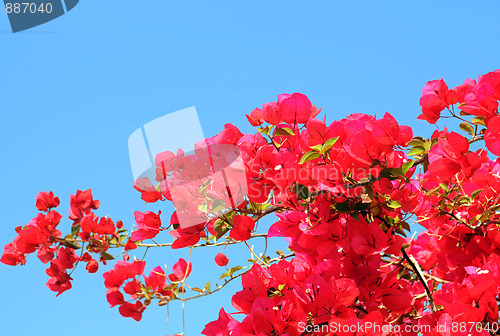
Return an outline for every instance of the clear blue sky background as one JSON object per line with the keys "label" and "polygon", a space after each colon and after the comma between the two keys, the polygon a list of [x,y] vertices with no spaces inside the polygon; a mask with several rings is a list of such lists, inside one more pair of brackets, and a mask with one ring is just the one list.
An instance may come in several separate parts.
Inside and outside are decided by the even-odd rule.
{"label": "clear blue sky background", "polygon": [[[419,113],[418,101],[422,87],[429,80],[443,78],[453,87],[466,79],[500,68],[500,25],[498,21],[499,2],[486,0],[474,5],[469,1],[365,1],[345,2],[323,1],[156,1],[83,0],[71,12],[52,22],[25,32],[11,34],[6,13],[0,14],[0,139],[2,158],[0,167],[1,245],[11,242],[15,235],[14,227],[25,224],[36,214],[34,203],[36,192],[53,190],[62,200],[65,216],[70,194],[79,189],[93,188],[95,197],[103,203],[99,214],[123,220],[131,227],[133,210],[154,209],[144,205],[133,188],[126,139],[139,126],[162,115],[190,106],[196,105],[205,135],[214,135],[229,121],[245,132],[252,131],[243,114],[285,92],[303,92],[326,112],[330,121],[357,112],[381,115],[388,110],[403,124],[411,125],[418,134],[429,135],[434,127],[416,119]],[[75,272],[74,288],[57,298],[46,287],[45,267],[33,256],[25,267],[0,266],[2,295],[0,321],[1,335],[106,335],[170,335],[181,331],[180,306],[170,306],[170,324],[166,324],[167,309],[154,307],[147,310],[141,323],[121,317],[116,308],[109,310],[101,273],[90,276],[83,270]],[[216,318],[220,305],[230,309],[230,295],[241,286],[238,282],[216,297],[188,303],[186,308],[187,336],[199,335],[205,323]],[[196,252],[194,280],[200,284],[215,279],[220,270],[213,262],[213,250],[209,253]],[[164,262],[169,266],[186,253],[165,249],[148,252],[148,269]],[[228,254],[241,254],[241,250],[230,250]],[[67,220],[61,227],[70,228]],[[167,215],[172,208],[164,208]]]}

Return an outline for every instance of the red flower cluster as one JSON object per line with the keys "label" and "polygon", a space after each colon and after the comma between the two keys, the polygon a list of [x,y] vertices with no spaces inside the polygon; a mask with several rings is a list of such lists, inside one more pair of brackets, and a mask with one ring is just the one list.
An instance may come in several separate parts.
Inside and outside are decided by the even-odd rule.
{"label": "red flower cluster", "polygon": [[[190,274],[192,266],[183,259],[180,259],[173,267],[173,273],[167,276],[164,270],[158,266],[152,269],[148,277],[144,275],[145,262],[137,260],[132,262],[122,261],[117,262],[112,270],[104,273],[105,285],[107,289],[107,299],[112,307],[119,305],[119,311],[122,316],[127,317],[131,317],[137,321],[142,320],[142,314],[153,298],[160,300],[159,304],[162,305],[170,300],[177,288],[178,289],[177,283],[184,280]],[[130,302],[125,299],[124,293],[128,295],[131,300],[136,302]],[[168,279],[174,284],[166,284]]]}
{"label": "red flower cluster", "polygon": [[[71,278],[68,270],[73,269],[79,261],[87,263],[86,269],[90,273],[96,273],[99,266],[97,261],[87,252],[80,257],[75,254],[75,249],[81,248],[80,243],[88,243],[87,250],[94,253],[101,253],[100,261],[104,263],[112,256],[105,254],[113,238],[117,242],[120,238],[116,231],[114,222],[109,218],[99,218],[91,211],[99,208],[99,201],[93,200],[91,189],[85,191],[78,191],[71,198],[69,217],[73,222],[71,235],[64,237],[57,227],[63,217],[58,212],[52,209],[60,205],[59,198],[54,196],[52,192],[40,192],[37,196],[36,205],[37,209],[47,213],[40,213],[25,226],[16,228],[18,235],[13,242],[6,245],[0,261],[9,265],[26,264],[26,255],[37,251],[38,258],[45,264],[50,262],[50,266],[46,272],[50,277],[46,286],[59,294],[71,288]],[[119,220],[117,227],[123,225]]]}
{"label": "red flower cluster", "polygon": [[438,81],[431,81],[426,84],[422,92],[422,97],[420,101],[422,108],[422,113],[418,118],[435,124],[440,118],[440,113],[446,108],[453,108],[454,104],[458,103],[458,107],[464,115],[475,115],[480,124],[487,126],[484,136],[485,143],[490,151],[496,155],[500,155],[500,118],[498,114],[498,110],[500,97],[500,69],[479,77],[477,81],[473,79],[466,79],[463,84],[458,86],[451,90],[442,79]]}
{"label": "red flower cluster", "polygon": [[153,238],[160,232],[161,222],[160,217],[161,211],[157,214],[150,211],[144,213],[137,211],[134,214],[137,225],[138,230],[133,232],[131,237],[132,241],[140,241]]}

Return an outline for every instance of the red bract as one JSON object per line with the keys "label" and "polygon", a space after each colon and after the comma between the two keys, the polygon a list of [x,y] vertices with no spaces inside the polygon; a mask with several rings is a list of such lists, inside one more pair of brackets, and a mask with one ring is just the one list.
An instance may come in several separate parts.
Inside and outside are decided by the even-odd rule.
{"label": "red bract", "polygon": [[5,244],[4,251],[0,260],[2,263],[13,266],[20,264],[25,265],[26,261],[24,254],[17,249],[14,243]]}
{"label": "red bract", "polygon": [[172,269],[173,273],[169,275],[169,279],[172,281],[180,281],[188,277],[191,272],[192,268],[192,267],[191,263],[187,263],[184,259],[181,258],[174,264]]}
{"label": "red bract", "polygon": [[161,211],[156,214],[150,211],[144,213],[137,211],[134,214],[137,225],[138,230],[134,231],[131,238],[134,241],[140,241],[153,238],[160,232],[161,222],[160,217]]}
{"label": "red bract", "polygon": [[149,277],[146,277],[145,282],[147,286],[153,288],[151,289],[160,290],[164,288],[166,280],[166,276],[165,271],[160,267],[158,266],[151,270]]}
{"label": "red bract", "polygon": [[90,188],[89,190],[83,191],[78,190],[76,194],[71,196],[70,204],[71,208],[70,207],[69,215],[70,219],[75,220],[75,221],[81,219],[83,215],[88,214],[93,210],[99,209],[100,202],[96,200],[93,200],[92,192]]}
{"label": "red bract", "polygon": [[36,206],[38,210],[42,211],[46,211],[52,208],[58,207],[60,203],[60,202],[59,198],[54,196],[53,191],[49,192],[51,193],[43,192],[38,193],[37,197]]}
{"label": "red bract", "polygon": [[485,131],[484,138],[487,147],[493,155],[500,155],[500,116],[496,116],[489,120],[487,130]]}
{"label": "red bract", "polygon": [[141,198],[145,201],[149,203],[153,203],[159,200],[163,200],[162,194],[155,187],[151,185],[149,178],[141,178],[136,180],[134,184],[134,188],[138,191],[141,192]]}
{"label": "red bract", "polygon": [[464,112],[478,116],[492,116],[498,112],[498,103],[495,90],[489,81],[493,77],[481,77],[477,84],[472,85],[466,84],[466,88],[463,93],[463,99],[460,103],[459,108]]}
{"label": "red bract", "polygon": [[205,329],[202,332],[203,335],[208,335],[229,336],[232,330],[237,326],[238,322],[228,314],[227,314],[223,308],[219,312],[219,319],[206,325]]}
{"label": "red bract", "polygon": [[250,217],[237,215],[234,218],[233,222],[234,226],[230,232],[230,237],[235,238],[233,239],[244,241],[250,239],[252,231],[253,231],[255,224],[254,220]]}
{"label": "red bract", "polygon": [[420,100],[420,105],[422,108],[422,114],[417,118],[419,119],[426,120],[431,123],[435,123],[440,117],[440,112],[450,105],[458,102],[458,96],[456,92],[448,89],[448,87],[442,79],[440,80],[429,81],[424,87],[422,91],[422,96]]}
{"label": "red bract", "polygon": [[122,304],[119,308],[119,311],[122,316],[126,317],[130,317],[139,322],[142,318],[142,312],[146,309],[140,301],[138,301],[134,303],[134,304],[126,302]]}
{"label": "red bract", "polygon": [[65,247],[67,248],[60,248],[57,255],[57,258],[50,262],[50,268],[46,272],[50,277],[47,283],[48,288],[53,291],[58,292],[57,296],[64,292],[72,287],[71,282],[72,279],[66,271],[67,270],[73,268],[75,263],[79,260],[78,256],[75,254],[73,249]]}
{"label": "red bract", "polygon": [[115,226],[112,220],[108,218],[103,217],[99,219],[93,215],[85,215],[80,222],[81,231],[80,236],[84,239],[88,239],[91,233],[94,233],[102,235],[113,235],[115,232]]}
{"label": "red bract", "polygon": [[308,97],[299,93],[295,93],[290,96],[286,98],[279,103],[279,112],[282,116],[282,120],[286,123],[290,124],[305,123],[310,119],[312,112],[312,105]]}
{"label": "red bract", "polygon": [[229,261],[225,254],[221,253],[218,253],[215,258],[215,263],[219,266],[225,266],[227,265]]}

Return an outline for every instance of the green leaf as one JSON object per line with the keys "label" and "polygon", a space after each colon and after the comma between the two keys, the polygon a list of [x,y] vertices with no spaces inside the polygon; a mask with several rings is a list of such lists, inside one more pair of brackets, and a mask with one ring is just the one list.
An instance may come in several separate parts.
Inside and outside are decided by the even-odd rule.
{"label": "green leaf", "polygon": [[411,149],[408,154],[409,155],[420,155],[426,151],[426,149],[424,147],[420,146],[416,146],[412,148]]}
{"label": "green leaf", "polygon": [[468,204],[472,203],[472,200],[467,196],[462,196],[459,200],[458,204]]}
{"label": "green leaf", "polygon": [[224,236],[225,233],[229,231],[229,228],[226,226],[224,226],[221,230],[217,231],[216,240],[218,240],[223,236]]}
{"label": "green leaf", "polygon": [[432,141],[426,140],[428,141],[424,142],[423,148],[424,146],[425,150],[429,151],[432,145]]}
{"label": "green leaf", "polygon": [[289,135],[291,136],[295,135],[292,129],[285,127],[281,128],[277,128],[274,133],[274,136],[285,136]]}
{"label": "green leaf", "polygon": [[472,192],[471,197],[473,200],[481,193],[483,189],[477,189],[479,190],[474,190],[476,191]]}
{"label": "green leaf", "polygon": [[463,123],[460,123],[459,128],[464,131],[469,133],[472,134],[474,133],[474,127],[468,123],[465,122],[461,122]]}
{"label": "green leaf", "polygon": [[481,125],[485,126],[485,117],[481,117],[483,116],[479,117],[475,117],[472,119],[472,123],[476,125]]}
{"label": "green leaf", "polygon": [[347,201],[343,202],[337,203],[333,206],[336,211],[340,213],[346,213],[350,211],[349,205]]}
{"label": "green leaf", "polygon": [[447,185],[443,183],[438,184],[440,185],[443,190],[447,193],[449,192],[449,190],[448,185]]}
{"label": "green leaf", "polygon": [[397,227],[393,230],[397,233],[405,237],[407,237],[406,234],[402,228],[398,227]]}
{"label": "green leaf", "polygon": [[312,149],[318,152],[321,152],[323,148],[323,145],[319,144],[312,146],[309,147]]}
{"label": "green leaf", "polygon": [[401,176],[405,175],[403,174],[403,170],[400,166],[400,168],[392,168],[392,175],[397,176]]}
{"label": "green leaf", "polygon": [[[361,202],[357,202],[354,207],[354,210],[363,211],[369,209],[371,205],[371,203],[364,202],[360,201]],[[356,219],[358,217],[352,217]]]}
{"label": "green leaf", "polygon": [[202,202],[204,203],[198,205],[198,210],[204,213],[207,213],[208,209],[207,207],[207,203],[206,202]]}
{"label": "green leaf", "polygon": [[238,271],[244,268],[240,266],[236,266],[229,269],[229,270],[221,275],[220,279],[222,279],[226,277],[232,277],[233,274]]}
{"label": "green leaf", "polygon": [[401,205],[398,201],[394,200],[389,200],[391,201],[387,202],[387,206],[391,208],[396,209],[401,207]]}
{"label": "green leaf", "polygon": [[206,292],[210,292],[210,282],[207,282],[204,288],[204,289]]}
{"label": "green leaf", "polygon": [[225,223],[223,220],[219,219],[217,219],[214,223],[214,231],[216,231],[216,232],[222,229]]}
{"label": "green leaf", "polygon": [[258,129],[259,132],[269,136],[271,131],[274,126],[273,125],[269,125],[265,127],[263,127]]}
{"label": "green leaf", "polygon": [[308,151],[310,152],[306,152],[302,157],[299,163],[299,164],[303,164],[309,161],[320,157],[320,154],[315,151]]}
{"label": "green leaf", "polygon": [[80,249],[81,247],[81,245],[77,242],[66,241],[62,241],[61,244],[68,247],[72,248],[76,250],[76,249]]}
{"label": "green leaf", "polygon": [[113,256],[110,254],[106,252],[102,251],[101,253],[101,257],[105,260],[111,260],[115,259],[114,256]]}
{"label": "green leaf", "polygon": [[386,168],[385,168],[380,171],[379,176],[381,178],[386,178],[390,180],[392,180],[396,178],[393,174],[391,170]]}
{"label": "green leaf", "polygon": [[[460,116],[469,116],[470,114],[461,110],[460,111]],[[459,107],[461,105],[460,103]]]}
{"label": "green leaf", "polygon": [[295,183],[295,192],[299,199],[308,199],[310,195],[309,189],[305,186],[297,183]]}
{"label": "green leaf", "polygon": [[236,266],[231,268],[228,271],[229,274],[231,275],[240,270],[244,268],[241,266]]}
{"label": "green leaf", "polygon": [[401,222],[400,225],[403,229],[409,232],[411,232],[411,230],[410,225],[406,222]]}
{"label": "green leaf", "polygon": [[423,146],[423,145],[425,141],[421,138],[414,138],[408,142],[408,146]]}
{"label": "green leaf", "polygon": [[405,174],[413,167],[414,161],[410,161],[412,160],[406,162],[402,165],[401,169],[402,168],[403,175],[407,175]]}
{"label": "green leaf", "polygon": [[333,146],[338,141],[339,137],[335,137],[327,140],[323,146],[323,147],[322,151],[325,152]]}
{"label": "green leaf", "polygon": [[75,225],[72,225],[71,230],[71,234],[73,235],[77,235],[79,233],[80,227],[80,223],[79,223]]}
{"label": "green leaf", "polygon": [[358,221],[359,221],[360,214],[358,213],[360,212],[351,212],[349,215],[354,219]]}

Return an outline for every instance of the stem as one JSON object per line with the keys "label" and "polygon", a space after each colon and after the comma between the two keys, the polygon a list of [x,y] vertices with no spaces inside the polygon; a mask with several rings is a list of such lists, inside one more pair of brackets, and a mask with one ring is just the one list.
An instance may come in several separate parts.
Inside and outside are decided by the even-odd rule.
{"label": "stem", "polygon": [[[236,244],[241,242],[239,241],[233,240],[235,241],[229,241],[214,243],[209,243],[197,244],[190,246],[193,247],[198,247],[211,246],[213,247],[218,246]],[[172,244],[174,243],[156,244],[137,243],[135,244],[139,247],[166,247],[174,245]],[[250,238],[267,237],[267,233],[263,233],[259,234],[253,234]]]}
{"label": "stem", "polygon": [[403,254],[404,259],[409,263],[415,272],[419,280],[422,284],[423,285],[426,292],[426,295],[430,305],[431,310],[433,313],[436,311],[436,307],[433,300],[431,292],[425,279],[423,273],[418,264],[416,260],[411,256],[407,254],[406,250],[402,246],[401,251]]}
{"label": "stem", "polygon": [[260,258],[260,257],[256,255],[252,248],[250,248],[250,247],[246,241],[244,242],[245,244],[253,255],[259,260],[264,264],[262,265],[266,265],[267,263]]}
{"label": "stem", "polygon": [[[250,268],[242,272],[235,276],[233,276],[222,285],[217,287],[218,288],[214,290],[206,293],[187,298],[177,298],[177,300],[186,301],[194,299],[201,297],[204,297],[215,293],[219,291],[232,281],[240,277],[245,274],[251,270],[251,268]],[[295,255],[296,254],[292,253],[281,257],[274,258],[269,261],[269,263],[289,258],[295,256]],[[246,266],[249,267],[251,266]]]}
{"label": "stem", "polygon": [[[429,288],[422,271],[417,262],[412,256],[408,255],[404,247],[401,247],[400,251],[402,252],[404,258],[410,265],[414,271],[417,277],[424,287],[426,294],[428,300],[430,305],[431,311],[434,313],[436,309],[433,298],[432,299],[432,294]],[[381,216],[374,216],[383,221],[383,222],[389,230],[392,226]]]}

